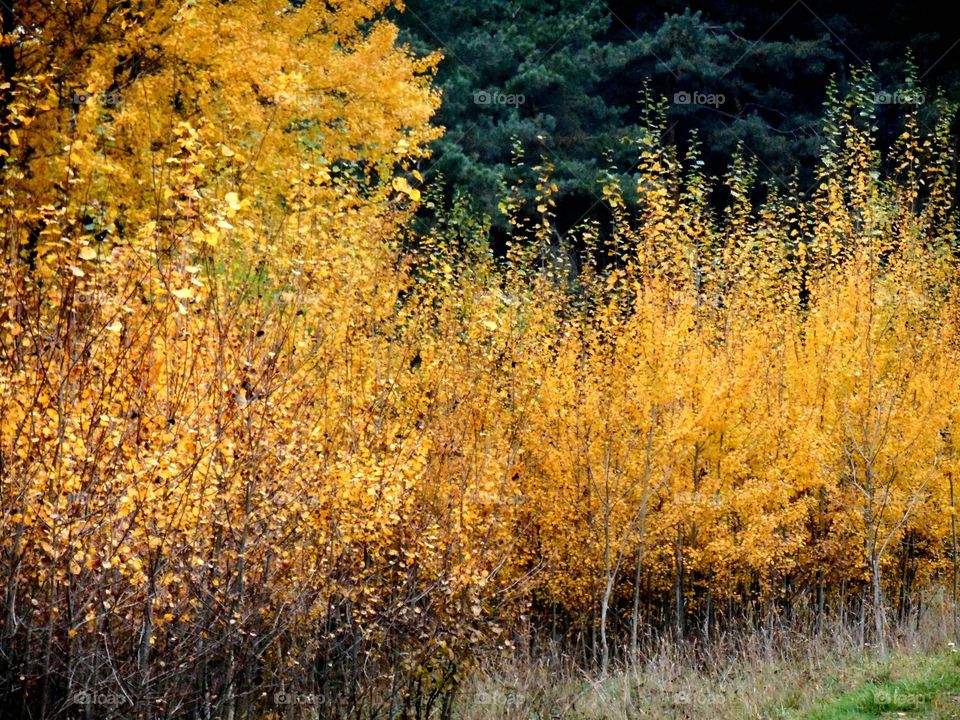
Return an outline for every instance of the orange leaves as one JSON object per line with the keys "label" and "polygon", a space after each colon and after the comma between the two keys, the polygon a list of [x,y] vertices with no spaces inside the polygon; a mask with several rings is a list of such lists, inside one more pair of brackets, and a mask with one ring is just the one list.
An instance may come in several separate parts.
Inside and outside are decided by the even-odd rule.
{"label": "orange leaves", "polygon": [[[870,138],[848,128],[832,159],[852,174],[825,173],[814,201],[772,194],[760,208],[752,204],[754,167],[740,154],[726,181],[733,201],[722,219],[711,214],[707,178],[683,174],[675,150],[661,147],[652,126],[641,139],[637,213],[613,177],[601,190],[614,215],[608,268],[574,248],[598,249],[598,231],[568,245],[554,236],[556,187],[542,166],[528,225],[515,198],[504,203],[517,231],[504,258],[493,258],[486,224],[458,210],[422,238],[403,228],[421,197],[412,163],[426,153],[437,99],[427,84],[434,61],[412,58],[386,21],[360,27],[382,3],[250,4],[149,4],[144,13],[105,17],[94,47],[85,48],[89,18],[35,17],[49,35],[89,51],[67,67],[55,43],[34,57],[37,89],[19,95],[15,126],[1,128],[13,158],[2,174],[7,270],[0,281],[0,538],[36,614],[78,647],[70,658],[94,657],[102,643],[77,630],[93,621],[123,656],[110,667],[139,667],[161,657],[169,668],[225,667],[237,657],[264,659],[266,675],[301,681],[302,668],[343,663],[342,647],[431,668],[430,653],[453,660],[474,641],[512,629],[533,602],[591,619],[600,600],[620,609],[637,586],[638,603],[673,598],[772,599],[786,577],[801,584],[828,565],[832,582],[861,582],[866,560],[880,565],[907,531],[927,539],[930,573],[942,562],[944,473],[957,470],[956,299],[945,294],[956,278],[949,251],[945,177],[929,213],[877,178]],[[76,86],[96,91],[123,84],[122,106],[54,105],[36,116],[49,68],[63,66]],[[149,73],[130,75],[126,58],[136,38],[159,42]],[[21,639],[32,657],[43,658],[46,628],[35,619]],[[143,674],[168,679],[171,693],[193,681],[173,671]],[[71,618],[54,613],[69,593]]]}

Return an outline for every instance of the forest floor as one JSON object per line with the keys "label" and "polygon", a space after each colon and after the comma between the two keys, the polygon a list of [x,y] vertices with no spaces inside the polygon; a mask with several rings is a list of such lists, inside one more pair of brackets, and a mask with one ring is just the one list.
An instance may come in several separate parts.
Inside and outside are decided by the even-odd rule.
{"label": "forest floor", "polygon": [[827,633],[825,638],[781,637],[772,641],[758,637],[737,638],[710,648],[662,646],[637,668],[612,671],[604,679],[573,668],[560,653],[549,660],[517,657],[493,659],[479,668],[460,696],[454,716],[459,720],[628,720],[646,718],[665,720],[860,720],[875,719],[960,720],[960,655],[942,626],[900,642],[886,652],[860,645],[842,633]]}

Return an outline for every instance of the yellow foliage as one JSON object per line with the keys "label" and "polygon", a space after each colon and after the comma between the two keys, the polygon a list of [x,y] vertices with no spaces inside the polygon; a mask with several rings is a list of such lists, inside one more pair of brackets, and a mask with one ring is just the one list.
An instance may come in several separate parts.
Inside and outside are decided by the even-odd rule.
{"label": "yellow foliage", "polygon": [[894,150],[897,159],[925,156],[925,165],[901,183],[880,180],[873,139],[848,102],[812,201],[781,191],[754,208],[752,163],[739,153],[724,183],[733,199],[722,218],[708,208],[709,181],[659,144],[661,117],[641,137],[635,213],[613,178],[601,190],[615,217],[609,268],[586,256],[575,275],[551,235],[557,188],[541,166],[533,222],[524,224],[514,197],[504,201],[517,230],[504,259],[493,259],[479,227],[460,217],[418,238],[404,227],[422,197],[414,164],[439,131],[428,123],[439,99],[428,83],[436,62],[400,48],[384,2],[66,2],[60,14],[39,3],[23,4],[20,69],[0,125],[4,263],[0,287],[0,572],[5,584],[0,631],[23,656],[22,682],[36,697],[48,669],[95,684],[121,666],[142,707],[254,692],[253,680],[285,687],[393,686],[396,667],[409,687],[448,687],[475,646],[504,646],[508,635],[559,612],[571,623],[653,614],[668,605],[677,625],[722,600],[739,608],[790,601],[794,592],[909,591],[899,561],[922,583],[940,577],[949,558],[952,480],[958,470],[958,309],[947,129],[941,122],[925,147],[914,122]]}

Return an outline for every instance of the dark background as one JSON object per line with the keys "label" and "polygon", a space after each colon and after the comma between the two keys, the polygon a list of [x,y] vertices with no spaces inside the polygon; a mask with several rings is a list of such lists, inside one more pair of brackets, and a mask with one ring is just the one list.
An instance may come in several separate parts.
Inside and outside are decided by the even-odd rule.
{"label": "dark background", "polygon": [[[557,224],[562,232],[582,218],[602,216],[597,180],[610,170],[627,177],[636,158],[635,144],[644,111],[638,97],[647,82],[655,96],[667,98],[664,140],[684,153],[696,132],[708,174],[722,177],[738,145],[757,160],[758,177],[764,182],[785,186],[795,172],[800,189],[810,186],[820,144],[824,98],[830,78],[835,76],[841,95],[853,69],[868,65],[876,77],[877,92],[893,93],[904,86],[908,53],[928,105],[940,93],[950,101],[960,99],[960,27],[949,3],[869,2],[739,2],[708,0],[694,4],[665,0],[644,3],[592,0],[537,2],[526,0],[478,0],[468,3],[407,0],[407,10],[396,18],[407,41],[420,53],[438,49],[446,55],[437,78],[445,95],[438,121],[448,129],[445,137],[437,142],[434,157],[420,168],[433,184],[444,183],[446,202],[460,192],[472,208],[490,215],[496,228],[506,222],[496,205],[514,179],[542,160],[550,161],[560,188]],[[904,109],[894,103],[877,106],[880,144],[894,136]],[[723,97],[723,103],[704,105],[676,102],[678,91]],[[524,98],[524,102],[476,102],[477,92]],[[515,147],[524,149],[524,169],[510,166]]]}

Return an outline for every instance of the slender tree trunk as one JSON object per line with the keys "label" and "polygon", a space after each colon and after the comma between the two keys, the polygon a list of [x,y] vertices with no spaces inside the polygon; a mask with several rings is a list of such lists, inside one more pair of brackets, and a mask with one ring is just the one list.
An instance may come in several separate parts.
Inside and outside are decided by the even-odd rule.
{"label": "slender tree trunk", "polygon": [[607,635],[607,618],[610,598],[614,583],[614,578],[612,573],[608,572],[607,577],[607,581],[601,601],[600,624],[601,662],[601,675],[606,676],[609,664],[609,647]]}
{"label": "slender tree trunk", "polygon": [[861,589],[859,593],[859,599],[857,605],[858,645],[860,649],[864,648],[866,639],[865,628],[865,615],[866,593],[865,589]]}
{"label": "slender tree trunk", "polygon": [[840,626],[844,628],[847,616],[846,593],[846,578],[841,579],[839,605],[840,611],[839,616]]}
{"label": "slender tree trunk", "polygon": [[874,629],[876,636],[876,640],[882,654],[886,652],[884,620],[884,613],[882,593],[882,589],[880,583],[880,566],[879,557],[874,557],[871,563],[871,577],[874,623]]}
{"label": "slender tree trunk", "polygon": [[678,531],[674,549],[675,561],[674,583],[673,594],[674,616],[674,629],[678,640],[683,637],[684,629],[684,615],[683,582],[682,577],[683,571],[682,548],[682,540],[680,531]]}
{"label": "slender tree trunk", "polygon": [[638,523],[638,534],[639,538],[633,592],[633,599],[631,617],[631,658],[635,666],[638,662],[639,611],[640,599],[640,584],[641,580],[645,538],[645,528],[648,502],[651,492],[650,486],[652,477],[652,448],[657,418],[657,409],[655,405],[651,410],[650,425],[647,438],[643,484],[641,490],[641,506]]}
{"label": "slender tree trunk", "polygon": [[958,581],[960,581],[960,573],[958,573],[958,546],[955,491],[953,474],[948,472],[949,482],[949,488],[951,508],[951,538],[952,560],[952,608],[954,639],[956,641],[960,641],[960,618],[958,618]]}
{"label": "slender tree trunk", "polygon": [[709,644],[710,638],[710,634],[711,616],[713,608],[712,588],[708,588],[705,605],[704,620],[704,626],[703,633],[705,642]]}
{"label": "slender tree trunk", "polygon": [[643,549],[642,540],[638,549],[634,581],[631,617],[631,658],[635,667],[639,661],[639,621],[640,589]]}
{"label": "slender tree trunk", "polygon": [[[609,648],[607,634],[607,619],[610,601],[615,581],[616,572],[612,565],[611,528],[611,521],[612,507],[610,481],[612,447],[608,439],[605,456],[604,469],[604,517],[603,521],[604,543],[604,569],[606,582],[601,602],[600,620],[601,666],[601,675],[606,676],[609,664]],[[588,475],[589,473],[589,456],[585,454],[585,458],[588,465]]]}
{"label": "slender tree trunk", "polygon": [[822,635],[824,626],[825,600],[825,592],[823,571],[818,569],[817,573],[816,594],[816,632],[818,636]]}

